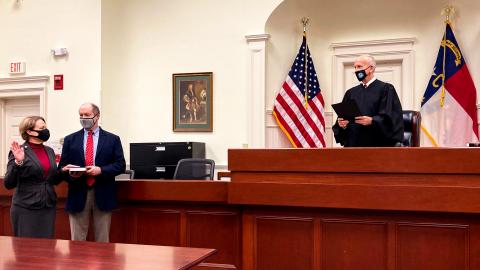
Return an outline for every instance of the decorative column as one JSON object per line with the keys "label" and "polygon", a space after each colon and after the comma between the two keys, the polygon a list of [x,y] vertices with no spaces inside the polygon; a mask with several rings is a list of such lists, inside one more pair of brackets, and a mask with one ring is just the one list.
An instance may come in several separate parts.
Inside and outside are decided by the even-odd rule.
{"label": "decorative column", "polygon": [[266,94],[265,83],[266,70],[265,69],[265,55],[266,43],[270,36],[269,34],[260,34],[256,35],[247,35],[246,38],[249,50],[248,73],[247,108],[247,139],[248,147],[253,148],[265,148],[265,98]]}

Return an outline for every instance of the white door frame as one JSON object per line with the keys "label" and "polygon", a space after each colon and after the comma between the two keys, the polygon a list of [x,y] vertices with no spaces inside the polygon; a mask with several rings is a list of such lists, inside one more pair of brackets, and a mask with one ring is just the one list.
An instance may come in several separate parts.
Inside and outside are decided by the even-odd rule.
{"label": "white door frame", "polygon": [[333,89],[332,100],[331,104],[335,103],[342,99],[346,90],[345,88],[343,74],[346,65],[353,65],[355,58],[363,54],[369,54],[375,57],[376,61],[389,60],[398,61],[402,63],[402,96],[399,97],[402,103],[402,107],[406,109],[413,109],[417,108],[415,97],[414,80],[414,56],[413,45],[417,39],[413,38],[400,38],[398,39],[391,39],[353,42],[336,43],[330,44],[333,51],[333,70],[332,75]]}
{"label": "white door frame", "polygon": [[46,96],[49,76],[30,76],[26,77],[0,78],[0,98],[9,98],[29,96],[38,96],[40,103],[40,113],[42,117],[46,118]]}
{"label": "white door frame", "polygon": [[[44,117],[48,123],[46,109],[47,103],[46,101],[49,76],[26,76],[24,77],[0,78],[0,119],[4,120],[6,115],[5,108],[5,103],[3,99],[7,98],[26,97],[28,96],[33,97],[38,97],[39,99],[40,116]],[[4,144],[6,134],[4,128],[1,128],[0,133],[0,153],[5,153],[8,146]],[[2,155],[0,158],[0,164],[5,164],[6,158]],[[1,124],[5,124],[3,120]]]}
{"label": "white door frame", "polygon": [[[414,53],[413,46],[416,40],[415,38],[401,38],[397,39],[391,39],[364,41],[336,43],[332,43],[330,47],[333,51],[332,70],[332,84],[333,88],[331,104],[336,103],[342,100],[346,90],[344,75],[345,66],[352,66],[356,57],[365,54],[369,54],[376,58],[376,62],[385,61],[393,61],[401,63],[402,77],[401,89],[397,86],[397,90],[400,94],[399,96],[403,109],[416,109],[419,104],[415,99],[416,95],[414,87]],[[332,131],[330,141],[335,142]],[[338,144],[334,144],[333,147],[338,147]]]}

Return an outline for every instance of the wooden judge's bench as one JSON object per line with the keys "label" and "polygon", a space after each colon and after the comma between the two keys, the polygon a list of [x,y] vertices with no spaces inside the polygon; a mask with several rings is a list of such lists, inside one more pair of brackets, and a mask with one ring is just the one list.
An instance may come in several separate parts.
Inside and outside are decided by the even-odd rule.
{"label": "wooden judge's bench", "polygon": [[[121,204],[112,217],[111,242],[214,248],[219,251],[195,269],[271,269],[373,270],[378,269],[401,270],[432,269],[439,270],[480,269],[480,149],[471,148],[453,149],[427,148],[361,148],[355,149],[322,149],[318,150],[290,149],[229,149],[228,163],[232,182],[216,181],[124,181],[118,183],[118,194]],[[63,184],[56,188],[61,201],[58,206],[56,234],[58,238],[69,239],[68,217],[63,208],[67,186]],[[9,208],[12,192],[0,189],[0,235],[11,235]]]}

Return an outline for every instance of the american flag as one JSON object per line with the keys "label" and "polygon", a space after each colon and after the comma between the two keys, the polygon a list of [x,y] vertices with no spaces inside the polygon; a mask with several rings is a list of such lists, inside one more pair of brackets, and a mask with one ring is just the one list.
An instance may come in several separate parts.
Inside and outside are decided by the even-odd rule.
{"label": "american flag", "polygon": [[[278,124],[295,148],[318,148],[326,146],[325,139],[324,103],[315,69],[306,40],[306,36],[304,35],[302,44],[287,77],[275,99],[273,114],[276,119]],[[307,95],[305,95],[305,83],[307,79]],[[307,56],[307,64],[305,69],[305,53]]]}

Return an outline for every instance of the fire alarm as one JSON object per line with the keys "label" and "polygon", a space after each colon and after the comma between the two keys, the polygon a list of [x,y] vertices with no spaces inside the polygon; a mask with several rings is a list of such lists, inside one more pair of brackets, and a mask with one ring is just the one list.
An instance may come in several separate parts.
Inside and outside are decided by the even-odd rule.
{"label": "fire alarm", "polygon": [[54,90],[63,90],[63,74],[59,75],[54,75]]}

